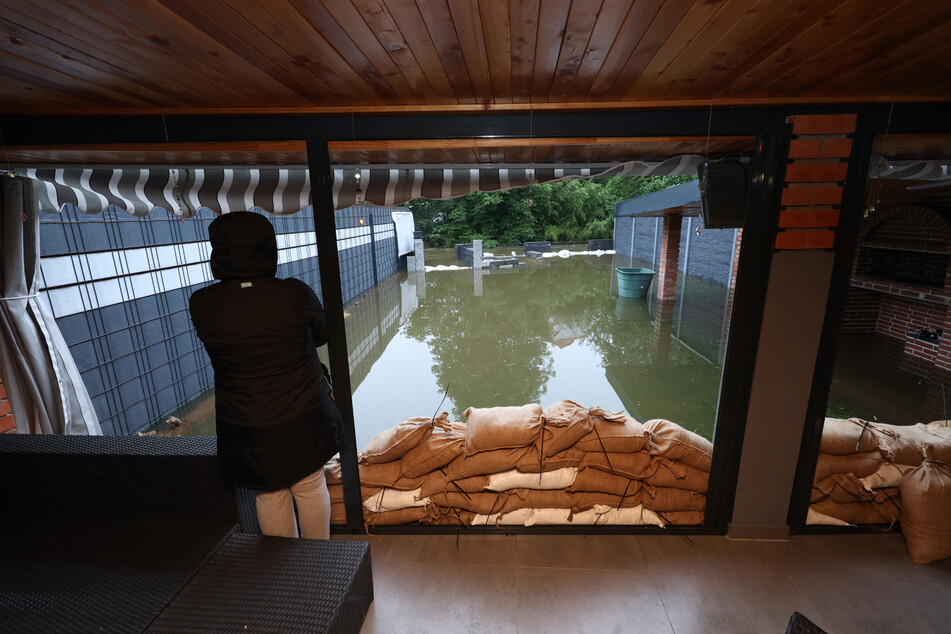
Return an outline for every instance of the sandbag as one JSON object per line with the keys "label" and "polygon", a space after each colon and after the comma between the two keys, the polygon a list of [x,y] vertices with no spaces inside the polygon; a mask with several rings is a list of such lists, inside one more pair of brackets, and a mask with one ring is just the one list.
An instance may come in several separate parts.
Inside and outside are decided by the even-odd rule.
{"label": "sandbag", "polygon": [[494,509],[495,512],[505,513],[524,508],[562,508],[569,509],[576,505],[576,499],[569,491],[561,490],[512,489],[503,493],[501,507]]}
{"label": "sandbag", "polygon": [[933,460],[932,445],[925,445],[921,448],[925,458],[921,465],[907,472],[903,477],[899,486],[901,493],[903,510],[901,527],[909,552],[916,563],[925,564],[951,557],[951,467]]}
{"label": "sandbag", "polygon": [[659,518],[668,524],[676,526],[693,526],[703,524],[705,516],[705,511],[668,511],[656,513]]}
{"label": "sandbag", "polygon": [[[361,461],[370,464],[393,461],[399,459],[409,451],[419,445],[432,430],[434,423],[432,418],[426,417],[417,417],[405,419],[393,427],[380,432],[373,437],[364,450],[360,452]],[[444,412],[439,418],[448,418],[448,413]]]}
{"label": "sandbag", "polygon": [[591,431],[581,438],[575,445],[578,449],[588,452],[631,453],[643,450],[648,441],[648,435],[643,425],[634,419],[621,413],[606,413],[601,409],[603,416],[592,416],[593,426]]}
{"label": "sandbag", "polygon": [[879,439],[879,448],[883,455],[891,461],[898,464],[906,464],[916,466],[920,465],[924,459],[921,448],[925,445],[931,445],[933,459],[939,462],[951,463],[951,427],[945,427],[942,420],[929,424],[920,424],[909,426],[881,425],[881,427],[891,432],[890,436]]}
{"label": "sandbag", "polygon": [[423,477],[411,478],[401,478],[403,467],[402,459],[386,463],[359,464],[359,478],[362,486],[388,487],[403,490],[413,490],[419,488],[422,482]]}
{"label": "sandbag", "polygon": [[643,486],[640,493],[644,507],[657,512],[682,511],[706,511],[706,495],[684,489]]}
{"label": "sandbag", "polygon": [[342,484],[328,484],[327,487],[330,498],[332,504],[338,502],[342,503],[344,499],[343,488]]}
{"label": "sandbag", "polygon": [[586,454],[582,450],[573,447],[558,453],[542,457],[539,444],[527,448],[525,452],[520,456],[515,465],[516,469],[525,473],[533,473],[548,472],[566,468],[577,468]]}
{"label": "sandbag", "polygon": [[807,512],[806,525],[822,525],[845,526],[850,526],[850,524],[843,520],[826,515],[817,511],[811,506],[810,506]]}
{"label": "sandbag", "polygon": [[834,474],[814,484],[811,499],[811,504],[827,498],[837,503],[844,504],[848,503],[875,500],[875,494],[865,488],[861,480],[850,474]]}
{"label": "sandbag", "polygon": [[346,524],[346,511],[344,501],[332,501],[331,508],[330,523],[334,525],[342,525]]}
{"label": "sandbag", "polygon": [[520,458],[534,448],[530,447],[513,448],[482,452],[472,455],[462,454],[449,463],[444,468],[450,480],[459,480],[474,476],[491,474],[510,470],[515,468]]}
{"label": "sandbag", "polygon": [[488,482],[485,486],[486,490],[499,491],[504,491],[517,488],[538,489],[566,489],[572,484],[578,472],[577,468],[568,467],[541,473],[525,473],[515,470],[488,475]]}
{"label": "sandbag", "polygon": [[434,516],[430,516],[427,522],[428,524],[439,525],[470,526],[477,514],[470,511],[459,509],[451,509],[439,509],[438,513]]}
{"label": "sandbag", "polygon": [[834,474],[850,473],[858,478],[870,476],[881,468],[883,461],[882,455],[877,451],[848,455],[839,455],[819,453],[816,470],[814,477],[814,482],[820,481]]}
{"label": "sandbag", "polygon": [[339,455],[330,459],[324,466],[324,471],[325,479],[328,484],[340,484],[342,481],[342,474]]}
{"label": "sandbag", "polygon": [[431,507],[425,506],[423,507],[411,507],[398,510],[376,513],[364,508],[364,521],[367,526],[382,525],[397,525],[417,523],[428,523],[432,512]]}
{"label": "sandbag", "polygon": [[634,479],[643,479],[649,477],[652,473],[651,456],[645,452],[627,453],[611,453],[594,452],[586,453],[580,463],[580,467],[600,470]]}
{"label": "sandbag", "polygon": [[860,478],[860,480],[865,488],[870,491],[880,488],[899,486],[900,481],[904,473],[914,468],[912,465],[896,464],[886,461],[882,465],[876,472],[869,476]]}
{"label": "sandbag", "polygon": [[412,491],[401,491],[396,489],[384,488],[362,500],[365,508],[377,513],[382,512],[398,510],[405,508],[427,506],[430,502],[430,498],[420,498],[421,489],[417,489]]}
{"label": "sandbag", "polygon": [[467,433],[465,449],[467,456],[481,452],[508,448],[525,447],[535,442],[539,437],[543,421],[543,411],[539,404],[530,404],[522,406],[483,408],[469,408],[464,412],[467,419]]}
{"label": "sandbag", "polygon": [[543,411],[544,423],[540,442],[544,455],[549,456],[562,452],[574,446],[579,439],[591,431],[593,424],[588,409],[571,400],[561,400],[549,406]]}
{"label": "sandbag", "polygon": [[426,476],[423,480],[420,486],[422,497],[429,497],[433,494],[451,490],[454,491],[477,492],[485,490],[489,480],[487,476],[476,476],[454,481],[450,480],[444,469],[437,469]]}
{"label": "sandbag", "polygon": [[679,488],[703,493],[707,492],[709,480],[709,473],[700,470],[683,463],[676,462],[659,456],[651,458],[651,473],[644,481],[654,486]]}
{"label": "sandbag", "polygon": [[652,455],[658,455],[690,465],[702,471],[709,472],[713,448],[712,443],[698,434],[691,432],[672,422],[662,419],[653,419],[645,423],[644,427],[649,436],[646,446],[648,452]]}
{"label": "sandbag", "polygon": [[901,520],[902,513],[901,509],[900,496],[889,494],[889,499],[884,498],[865,502],[837,503],[828,498],[818,501],[810,506],[817,512],[852,524],[886,524],[890,525]]}
{"label": "sandbag", "polygon": [[406,453],[402,460],[401,477],[411,479],[425,476],[435,470],[445,466],[454,459],[464,453],[466,437],[466,425],[459,423],[453,423],[445,426],[438,426],[415,448]]}
{"label": "sandbag", "polygon": [[826,417],[823,424],[820,451],[825,453],[839,455],[848,455],[872,451],[878,448],[878,442],[875,432],[877,424],[862,420],[857,418],[845,419]]}
{"label": "sandbag", "polygon": [[610,473],[601,469],[585,468],[579,470],[569,490],[573,492],[584,492],[603,493],[621,496],[625,496],[637,493],[641,487],[640,481],[623,476]]}
{"label": "sandbag", "polygon": [[462,509],[480,514],[489,514],[500,511],[504,502],[505,493],[489,492],[471,492],[447,491],[446,492],[433,494],[430,499],[443,513],[448,508]]}

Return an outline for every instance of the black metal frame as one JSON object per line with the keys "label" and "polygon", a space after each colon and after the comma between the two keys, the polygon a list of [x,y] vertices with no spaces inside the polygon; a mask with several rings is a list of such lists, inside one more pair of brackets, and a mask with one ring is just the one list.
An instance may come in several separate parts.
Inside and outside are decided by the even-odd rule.
{"label": "black metal frame", "polygon": [[[724,532],[733,506],[755,356],[775,232],[789,132],[784,120],[788,115],[858,113],[860,121],[848,180],[854,184],[867,179],[869,142],[888,125],[892,133],[951,132],[946,104],[867,105],[847,104],[835,106],[741,107],[709,109],[555,112],[420,114],[211,116],[186,115],[152,116],[5,116],[0,121],[7,146],[75,144],[306,140],[308,163],[314,185],[315,227],[325,306],[332,330],[345,333],[330,188],[329,140],[370,140],[539,137],[732,135],[757,137],[757,158],[750,201],[762,214],[748,214],[741,252],[732,321],[722,379],[706,520],[703,527],[675,528],[685,534]],[[845,224],[837,230],[836,262],[809,407],[809,417],[797,471],[797,485],[790,508],[790,521],[804,517],[802,481],[811,481],[817,455],[816,418],[827,402],[834,353],[833,346],[844,309],[844,290],[848,283],[841,260],[851,260],[848,241],[854,242],[856,230],[848,217],[865,191],[848,190],[843,206]],[[347,446],[341,451],[349,531],[363,531],[346,338],[341,336],[331,343],[330,362],[340,409],[347,424]],[[469,528],[465,530],[511,533],[671,533],[671,529],[587,526],[583,527]],[[460,529],[453,527],[376,527],[376,532],[454,533]]]}

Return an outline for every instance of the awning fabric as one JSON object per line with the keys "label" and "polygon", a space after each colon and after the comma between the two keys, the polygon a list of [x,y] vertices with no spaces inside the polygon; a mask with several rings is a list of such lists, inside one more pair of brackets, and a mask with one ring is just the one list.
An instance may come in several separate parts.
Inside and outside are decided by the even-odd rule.
{"label": "awning fabric", "polygon": [[[309,173],[305,167],[293,168],[191,168],[187,169],[141,168],[46,168],[17,170],[17,175],[37,180],[36,201],[41,211],[58,212],[68,203],[89,214],[100,213],[108,207],[114,207],[136,216],[146,216],[158,208],[182,217],[193,217],[203,208],[219,214],[240,210],[258,209],[281,215],[295,213],[311,205]],[[491,191],[589,177],[695,174],[703,158],[698,156],[680,156],[658,163],[630,162],[618,164],[607,169],[562,168],[552,165],[511,168],[500,167],[464,168],[401,168],[333,169],[334,208],[342,209],[363,201],[382,206],[393,206],[420,197],[435,199],[453,198],[477,191]]]}

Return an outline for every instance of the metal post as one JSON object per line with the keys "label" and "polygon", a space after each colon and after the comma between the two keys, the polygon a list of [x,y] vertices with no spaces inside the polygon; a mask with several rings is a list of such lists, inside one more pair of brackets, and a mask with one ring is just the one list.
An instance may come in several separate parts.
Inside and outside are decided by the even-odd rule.
{"label": "metal post", "polygon": [[353,532],[364,532],[362,501],[357,461],[357,454],[348,351],[337,245],[332,186],[332,176],[327,139],[307,139],[307,154],[314,213],[318,260],[324,305],[329,329],[332,335],[328,344],[330,369],[334,386],[334,396],[344,424],[345,441],[340,453],[345,506],[348,525]]}

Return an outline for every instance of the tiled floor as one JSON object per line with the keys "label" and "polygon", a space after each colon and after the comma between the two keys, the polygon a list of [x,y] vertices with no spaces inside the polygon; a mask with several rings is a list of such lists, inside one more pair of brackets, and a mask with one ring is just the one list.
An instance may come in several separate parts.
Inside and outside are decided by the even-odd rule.
{"label": "tiled floor", "polygon": [[735,541],[716,536],[611,536],[463,535],[394,535],[364,538],[371,541],[375,598],[362,631],[368,633],[591,632],[704,633],[784,633],[791,614],[797,610],[831,634],[860,633],[951,633],[951,560],[923,567],[912,563],[900,534],[801,536],[782,542]]}

